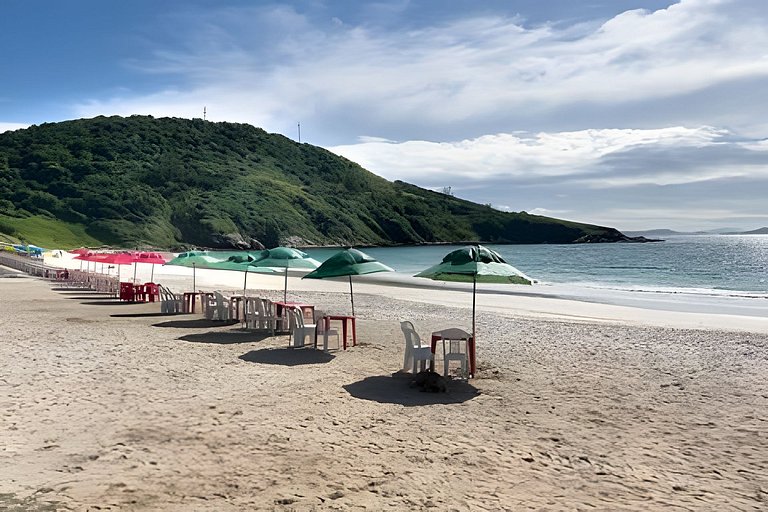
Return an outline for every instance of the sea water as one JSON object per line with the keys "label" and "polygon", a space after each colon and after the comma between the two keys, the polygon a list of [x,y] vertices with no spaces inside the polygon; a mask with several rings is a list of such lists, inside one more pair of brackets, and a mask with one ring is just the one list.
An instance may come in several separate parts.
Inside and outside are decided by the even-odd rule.
{"label": "sea water", "polygon": [[[663,242],[645,243],[504,245],[486,245],[498,252],[507,262],[538,282],[535,290],[553,290],[558,295],[570,298],[628,305],[658,306],[668,308],[670,302],[677,303],[676,309],[717,311],[720,305],[737,306],[760,316],[768,316],[768,235],[686,235],[668,237]],[[382,248],[361,248],[364,252],[393,268],[401,275],[412,275],[440,262],[445,254],[462,246],[442,245]],[[306,252],[322,262],[334,253],[336,249],[312,249]]]}

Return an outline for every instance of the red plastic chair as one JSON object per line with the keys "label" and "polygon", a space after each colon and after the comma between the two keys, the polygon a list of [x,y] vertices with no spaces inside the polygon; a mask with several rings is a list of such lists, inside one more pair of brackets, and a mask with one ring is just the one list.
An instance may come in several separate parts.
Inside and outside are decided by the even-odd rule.
{"label": "red plastic chair", "polygon": [[134,287],[133,283],[127,282],[120,282],[120,294],[119,296],[120,300],[129,301],[134,301],[135,299]]}
{"label": "red plastic chair", "polygon": [[149,302],[154,302],[159,300],[159,289],[157,284],[153,283],[144,283],[144,290],[145,296]]}

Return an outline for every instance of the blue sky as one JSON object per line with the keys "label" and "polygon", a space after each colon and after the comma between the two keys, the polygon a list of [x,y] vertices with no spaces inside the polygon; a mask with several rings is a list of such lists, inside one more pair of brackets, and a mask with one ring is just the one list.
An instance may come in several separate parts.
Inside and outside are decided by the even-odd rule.
{"label": "blue sky", "polygon": [[630,230],[663,227],[685,230],[730,227],[749,229],[768,225],[768,11],[763,0],[491,0],[357,1],[133,0],[125,3],[100,0],[3,0],[0,4],[0,131],[48,122],[101,115],[151,114],[155,116],[202,117],[204,106],[210,121],[245,122],[295,139],[301,122],[301,139],[348,157],[379,175],[438,190],[449,186],[455,195],[504,210],[525,211]]}

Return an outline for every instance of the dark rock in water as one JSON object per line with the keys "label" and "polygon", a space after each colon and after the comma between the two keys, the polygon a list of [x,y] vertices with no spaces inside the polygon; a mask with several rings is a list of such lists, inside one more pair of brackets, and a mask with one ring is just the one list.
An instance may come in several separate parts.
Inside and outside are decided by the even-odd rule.
{"label": "dark rock in water", "polygon": [[603,233],[593,234],[588,234],[580,237],[571,243],[638,243],[661,242],[665,240],[647,238],[643,236],[630,237],[616,230],[607,228],[607,231]]}
{"label": "dark rock in water", "polygon": [[411,384],[412,387],[419,387],[423,391],[436,393],[439,392],[447,392],[447,383],[445,378],[441,375],[431,370],[426,370],[416,374]]}

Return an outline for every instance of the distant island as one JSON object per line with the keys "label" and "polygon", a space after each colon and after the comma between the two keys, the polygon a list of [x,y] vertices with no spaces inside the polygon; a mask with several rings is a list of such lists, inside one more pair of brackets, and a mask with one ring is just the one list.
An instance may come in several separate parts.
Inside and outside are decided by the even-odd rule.
{"label": "distant island", "polygon": [[729,228],[714,230],[704,231],[684,232],[676,231],[669,229],[656,229],[640,231],[628,231],[624,232],[627,236],[636,237],[659,237],[670,236],[693,235],[757,235],[768,234],[768,227],[763,227],[749,231],[739,231],[733,228]]}
{"label": "distant island", "polygon": [[247,249],[281,245],[306,246],[350,246],[480,242],[497,243],[596,243],[648,241],[642,237],[630,237],[613,228],[567,221],[520,212],[505,212],[400,181],[390,182],[327,150],[244,124],[143,116],[120,117],[116,116],[44,124],[0,134],[0,236],[10,241],[21,240],[47,247],[95,246],[104,244],[120,247],[154,247],[172,250],[195,247]]}

